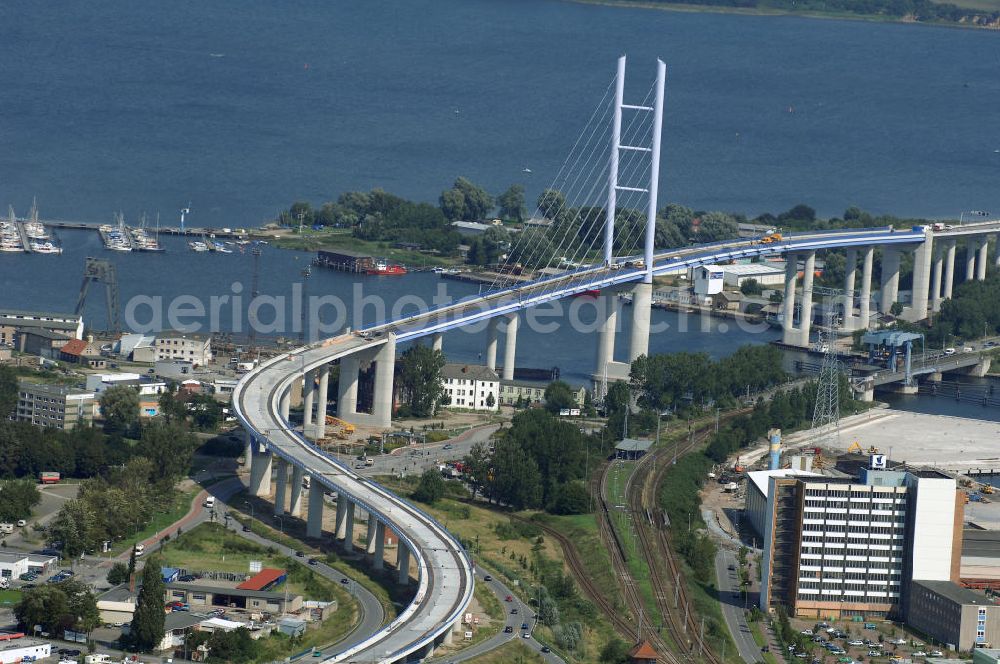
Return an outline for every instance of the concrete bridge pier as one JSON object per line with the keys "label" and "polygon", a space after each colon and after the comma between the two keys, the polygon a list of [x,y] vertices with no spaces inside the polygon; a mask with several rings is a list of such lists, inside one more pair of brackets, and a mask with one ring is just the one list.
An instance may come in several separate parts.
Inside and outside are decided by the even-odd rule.
{"label": "concrete bridge pier", "polygon": [[338,396],[337,409],[338,417],[345,420],[350,420],[356,414],[360,361],[357,355],[344,357],[340,359],[340,369],[338,385]]}
{"label": "concrete bridge pier", "polygon": [[372,419],[375,426],[386,427],[391,426],[391,422],[393,403],[393,386],[396,350],[396,338],[395,334],[389,334],[386,342],[379,350],[375,358],[376,365]]}
{"label": "concrete bridge pier", "polygon": [[319,539],[322,535],[322,524],[324,505],[324,490],[322,485],[314,478],[310,484],[308,505],[307,528],[307,537],[315,539]]}
{"label": "concrete bridge pier", "polygon": [[887,315],[898,298],[898,293],[900,262],[900,254],[897,248],[887,246],[883,248],[880,302],[880,312]]}
{"label": "concrete bridge pier", "polygon": [[795,340],[795,332],[794,321],[796,294],[796,289],[798,254],[792,253],[786,254],[785,279],[785,290],[783,302],[783,318],[782,322],[783,332],[783,343],[789,345],[793,344]]}
{"label": "concrete bridge pier", "polygon": [[271,487],[272,455],[263,445],[255,444],[253,448],[249,490],[252,496],[265,497],[269,495]]}
{"label": "concrete bridge pier", "polygon": [[519,324],[519,314],[517,312],[510,314],[507,318],[507,323],[505,333],[505,341],[503,371],[502,379],[506,380],[513,380],[516,360],[516,355],[517,335]]}
{"label": "concrete bridge pier", "polygon": [[598,319],[600,326],[598,333],[597,361],[594,375],[601,376],[606,374],[608,365],[614,361],[615,340],[617,329],[618,307],[619,306],[617,293],[610,288],[603,289],[598,298]]}
{"label": "concrete bridge pier", "polygon": [[859,315],[858,328],[863,329],[868,329],[870,322],[871,294],[871,289],[873,266],[874,248],[870,246],[864,249],[862,275],[859,299]]}
{"label": "concrete bridge pier", "polygon": [[291,487],[289,505],[289,514],[294,517],[301,517],[302,499],[303,469],[298,466],[293,466],[292,473]]}
{"label": "concrete bridge pier", "polygon": [[400,539],[397,548],[397,567],[398,577],[397,584],[405,586],[409,584],[409,571],[410,551],[407,545]]}
{"label": "concrete bridge pier", "polygon": [[940,311],[942,299],[942,275],[944,267],[942,251],[938,251],[933,260],[933,270],[931,288],[931,306],[932,312],[936,312]]}
{"label": "concrete bridge pier", "polygon": [[951,299],[953,294],[954,275],[957,244],[955,240],[948,240],[945,246],[945,261],[944,276],[943,299]]}
{"label": "concrete bridge pier", "polygon": [[313,421],[313,417],[315,394],[315,381],[316,375],[314,369],[304,373],[303,378],[303,431],[312,425]]}
{"label": "concrete bridge pier", "polygon": [[923,320],[927,318],[927,314],[930,286],[931,264],[933,253],[933,236],[925,230],[925,242],[917,246],[914,252],[914,259],[911,307],[905,313],[904,318],[912,322]]}
{"label": "concrete bridge pier", "polygon": [[274,506],[274,514],[281,517],[285,512],[285,503],[288,480],[288,462],[284,459],[279,457],[277,461],[276,484]]}
{"label": "concrete bridge pier", "polygon": [[499,319],[495,317],[488,320],[487,328],[486,359],[486,366],[491,370],[495,371],[496,367],[496,363],[498,339],[498,325]]}
{"label": "concrete bridge pier", "polygon": [[966,262],[965,281],[972,281],[975,277],[975,269],[977,248],[977,239],[970,237],[966,243]]}
{"label": "concrete bridge pier", "polygon": [[250,470],[252,465],[252,458],[254,443],[253,437],[249,431],[245,431],[244,459],[243,466],[243,470]]}
{"label": "concrete bridge pier", "polygon": [[982,237],[978,251],[978,255],[976,265],[976,279],[979,281],[984,281],[986,277],[986,272],[988,256],[988,237]]}
{"label": "concrete bridge pier", "polygon": [[639,357],[648,354],[652,297],[652,283],[636,283],[632,291],[632,327],[630,335],[629,360],[630,363]]}
{"label": "concrete bridge pier", "polygon": [[809,251],[806,255],[803,274],[802,297],[802,304],[800,312],[800,324],[798,332],[799,336],[797,345],[805,348],[809,346],[810,335],[813,318],[812,314],[813,294],[813,285],[815,273],[815,251]]}
{"label": "concrete bridge pier", "polygon": [[844,327],[847,329],[856,329],[857,319],[855,316],[855,298],[854,294],[855,290],[857,270],[857,249],[853,248],[846,249],[845,274],[844,289],[845,293],[843,305]]}
{"label": "concrete bridge pier", "polygon": [[994,261],[994,266],[1000,269],[1000,236],[993,235],[994,243],[997,243],[996,253]]}
{"label": "concrete bridge pier", "polygon": [[[343,549],[345,553],[353,553],[354,528],[355,512],[355,505],[353,501],[346,504],[345,515]],[[338,497],[338,504],[340,499]]]}
{"label": "concrete bridge pier", "polygon": [[335,539],[340,539],[344,537],[346,532],[346,523],[348,499],[338,492],[336,507],[335,532],[334,530]]}
{"label": "concrete bridge pier", "polygon": [[376,521],[375,546],[373,560],[373,569],[378,570],[382,570],[384,566],[385,525],[382,521]]}
{"label": "concrete bridge pier", "polygon": [[325,432],[326,420],[329,396],[329,384],[330,364],[324,364],[319,370],[319,384],[316,396],[315,438],[318,440],[325,437]]}
{"label": "concrete bridge pier", "polygon": [[373,513],[367,513],[367,527],[365,553],[367,558],[371,559],[375,552],[376,546],[377,525],[378,521]]}

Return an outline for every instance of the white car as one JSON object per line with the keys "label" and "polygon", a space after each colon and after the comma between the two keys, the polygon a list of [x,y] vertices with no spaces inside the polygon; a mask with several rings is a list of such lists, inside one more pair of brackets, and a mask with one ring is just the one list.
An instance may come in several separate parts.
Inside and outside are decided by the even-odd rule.
{"label": "white car", "polygon": [[912,653],[911,652],[911,657],[925,657],[928,655],[924,652],[919,650]]}
{"label": "white car", "polygon": [[937,650],[929,652],[929,656],[934,657],[943,657],[944,655],[945,654],[941,651]]}
{"label": "white car", "polygon": [[947,356],[953,355],[957,352],[955,348],[946,348],[944,351],[944,355]]}
{"label": "white car", "polygon": [[813,635],[813,631],[810,629],[805,629],[800,632],[802,635],[811,636]]}
{"label": "white car", "polygon": [[969,353],[974,352],[974,348],[971,346],[967,346],[963,347],[963,353]]}
{"label": "white car", "polygon": [[853,639],[855,640],[847,641],[848,645],[853,646],[860,646],[864,645],[863,641],[857,639]]}
{"label": "white car", "polygon": [[24,519],[19,519],[15,524],[19,527],[24,527],[27,525],[27,521]]}
{"label": "white car", "polygon": [[897,646],[901,645],[905,645],[907,642],[905,639],[901,638],[896,638],[898,639],[891,640],[890,643]]}

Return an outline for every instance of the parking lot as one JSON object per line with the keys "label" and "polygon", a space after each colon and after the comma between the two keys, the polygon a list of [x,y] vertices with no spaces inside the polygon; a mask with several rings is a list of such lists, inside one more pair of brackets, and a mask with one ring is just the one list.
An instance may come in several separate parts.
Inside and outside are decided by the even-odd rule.
{"label": "parking lot", "polygon": [[906,632],[903,628],[893,622],[831,621],[814,622],[794,618],[790,623],[799,633],[799,642],[794,646],[789,646],[789,660],[808,661],[812,664],[829,664],[833,662],[844,664],[867,661],[886,664],[907,660],[917,662],[926,657],[946,657],[955,655],[935,646],[929,646]]}

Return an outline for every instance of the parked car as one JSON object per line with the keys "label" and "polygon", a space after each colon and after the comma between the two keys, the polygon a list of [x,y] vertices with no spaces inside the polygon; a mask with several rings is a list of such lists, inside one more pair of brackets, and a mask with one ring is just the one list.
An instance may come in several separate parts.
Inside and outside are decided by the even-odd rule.
{"label": "parked car", "polygon": [[870,657],[878,657],[882,656],[882,652],[880,650],[872,649],[868,651],[869,658]]}
{"label": "parked car", "polygon": [[318,562],[316,558],[309,558],[308,560],[308,564],[310,565],[314,565],[314,566],[318,564]]}
{"label": "parked car", "polygon": [[925,657],[928,655],[923,651],[919,650],[911,653],[911,657]]}
{"label": "parked car", "polygon": [[953,355],[957,352],[955,348],[946,348],[943,354],[947,356]]}
{"label": "parked car", "polygon": [[506,625],[504,629],[504,633],[512,633],[513,631],[513,626],[510,625]]}
{"label": "parked car", "polygon": [[929,653],[929,656],[934,657],[943,657],[944,655],[943,651],[938,650],[934,650]]}
{"label": "parked car", "polygon": [[513,600],[512,596],[510,595],[508,595],[505,597],[505,601],[508,602],[512,602]]}
{"label": "parked car", "polygon": [[524,622],[526,623],[522,623],[521,628],[523,630],[528,630],[529,628],[528,623]]}
{"label": "parked car", "polygon": [[802,635],[811,636],[813,635],[813,631],[810,629],[805,629],[800,632]]}
{"label": "parked car", "polygon": [[517,607],[513,607],[510,611],[510,614],[513,615],[517,615],[519,612]]}
{"label": "parked car", "polygon": [[856,639],[854,639],[847,642],[847,644],[851,646],[860,646],[865,645],[863,641]]}

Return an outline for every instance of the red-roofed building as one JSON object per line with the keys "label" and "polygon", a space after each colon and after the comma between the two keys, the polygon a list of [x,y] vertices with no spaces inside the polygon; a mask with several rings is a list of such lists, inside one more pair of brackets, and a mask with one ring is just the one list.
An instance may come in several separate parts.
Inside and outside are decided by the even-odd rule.
{"label": "red-roofed building", "polygon": [[259,591],[266,590],[280,583],[286,579],[287,574],[285,570],[272,568],[264,568],[257,574],[246,581],[236,586],[236,588],[242,590]]}
{"label": "red-roofed building", "polygon": [[653,648],[649,642],[644,640],[635,646],[629,653],[630,661],[634,664],[656,664],[658,658],[658,654]]}
{"label": "red-roofed building", "polygon": [[106,366],[106,359],[101,355],[100,346],[91,339],[86,340],[76,339],[72,339],[66,342],[60,349],[60,359],[64,361],[87,365],[93,368],[101,368]]}

